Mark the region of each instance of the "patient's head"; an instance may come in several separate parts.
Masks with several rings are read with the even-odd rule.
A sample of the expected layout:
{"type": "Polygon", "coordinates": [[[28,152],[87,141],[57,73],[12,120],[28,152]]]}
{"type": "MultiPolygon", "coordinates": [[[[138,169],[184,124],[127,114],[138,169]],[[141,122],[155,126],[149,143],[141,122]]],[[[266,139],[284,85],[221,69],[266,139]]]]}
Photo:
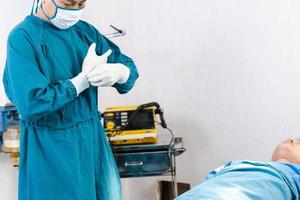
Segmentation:
{"type": "Polygon", "coordinates": [[[278,145],[274,151],[272,157],[272,161],[283,162],[288,162],[298,164],[300,164],[300,140],[298,139],[287,139],[278,145]]]}

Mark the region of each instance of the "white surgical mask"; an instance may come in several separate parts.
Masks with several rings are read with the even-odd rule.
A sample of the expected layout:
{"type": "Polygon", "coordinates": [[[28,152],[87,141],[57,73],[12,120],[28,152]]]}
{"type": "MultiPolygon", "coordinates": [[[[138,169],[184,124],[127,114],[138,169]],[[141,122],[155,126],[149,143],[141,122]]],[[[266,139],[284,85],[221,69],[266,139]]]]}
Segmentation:
{"type": "Polygon", "coordinates": [[[56,8],[55,13],[53,17],[50,17],[44,12],[43,7],[41,4],[41,8],[43,12],[48,18],[53,25],[60,29],[67,29],[76,24],[80,19],[83,12],[84,8],[77,9],[65,8],[61,7],[56,4],[54,0],[52,0],[56,8]]]}

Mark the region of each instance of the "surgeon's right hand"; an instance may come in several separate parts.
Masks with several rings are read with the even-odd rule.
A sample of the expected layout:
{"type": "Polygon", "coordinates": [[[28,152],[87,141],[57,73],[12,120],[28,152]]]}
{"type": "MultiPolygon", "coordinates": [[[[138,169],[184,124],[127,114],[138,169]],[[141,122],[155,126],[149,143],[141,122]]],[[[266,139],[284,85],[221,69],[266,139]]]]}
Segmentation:
{"type": "Polygon", "coordinates": [[[76,89],[77,95],[78,96],[79,94],[90,86],[89,82],[87,78],[87,74],[91,71],[97,66],[101,64],[106,63],[109,56],[112,52],[110,49],[103,54],[104,55],[98,56],[96,53],[96,45],[94,42],[89,48],[88,52],[83,62],[82,69],[81,73],[80,73],[75,77],[70,80],[76,89]]]}

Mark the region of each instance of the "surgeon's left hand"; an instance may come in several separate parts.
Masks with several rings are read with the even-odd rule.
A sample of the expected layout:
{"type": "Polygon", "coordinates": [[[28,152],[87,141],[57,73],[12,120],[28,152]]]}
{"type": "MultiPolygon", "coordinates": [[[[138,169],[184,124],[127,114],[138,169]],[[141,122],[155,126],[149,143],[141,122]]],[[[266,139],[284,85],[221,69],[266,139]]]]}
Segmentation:
{"type": "Polygon", "coordinates": [[[92,43],[89,48],[86,56],[83,62],[82,67],[82,72],[85,74],[89,73],[91,71],[97,66],[100,64],[102,64],[106,63],[108,58],[112,52],[110,49],[106,51],[103,55],[99,56],[96,53],[96,43],[92,43]]]}
{"type": "Polygon", "coordinates": [[[129,68],[124,65],[120,63],[106,63],[104,64],[100,64],[89,73],[86,75],[88,79],[88,80],[92,86],[101,87],[108,87],[113,85],[116,83],[122,84],[126,83],[129,77],[130,73],[130,72],[129,68]]]}

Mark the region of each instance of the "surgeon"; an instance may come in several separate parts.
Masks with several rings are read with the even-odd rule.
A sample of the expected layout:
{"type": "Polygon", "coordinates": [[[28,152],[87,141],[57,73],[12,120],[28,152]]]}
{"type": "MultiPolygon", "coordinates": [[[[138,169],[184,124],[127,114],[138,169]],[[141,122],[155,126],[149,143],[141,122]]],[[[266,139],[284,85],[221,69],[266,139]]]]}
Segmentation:
{"type": "Polygon", "coordinates": [[[286,139],[279,144],[275,149],[272,156],[272,162],[249,161],[247,160],[229,161],[222,166],[210,172],[204,182],[178,197],[176,200],[300,200],[300,139],[286,139]]]}
{"type": "Polygon", "coordinates": [[[12,30],[8,37],[7,48],[7,57],[3,80],[6,93],[11,102],[15,105],[21,116],[20,123],[21,131],[18,200],[121,200],[121,194],[120,178],[113,155],[100,122],[100,117],[98,111],[97,91],[103,87],[113,87],[121,94],[127,93],[134,85],[138,75],[136,67],[132,59],[121,53],[120,49],[113,43],[102,35],[97,29],[88,23],[80,20],[86,4],[86,0],[44,0],[35,2],[32,15],[28,16],[12,30]]]}

